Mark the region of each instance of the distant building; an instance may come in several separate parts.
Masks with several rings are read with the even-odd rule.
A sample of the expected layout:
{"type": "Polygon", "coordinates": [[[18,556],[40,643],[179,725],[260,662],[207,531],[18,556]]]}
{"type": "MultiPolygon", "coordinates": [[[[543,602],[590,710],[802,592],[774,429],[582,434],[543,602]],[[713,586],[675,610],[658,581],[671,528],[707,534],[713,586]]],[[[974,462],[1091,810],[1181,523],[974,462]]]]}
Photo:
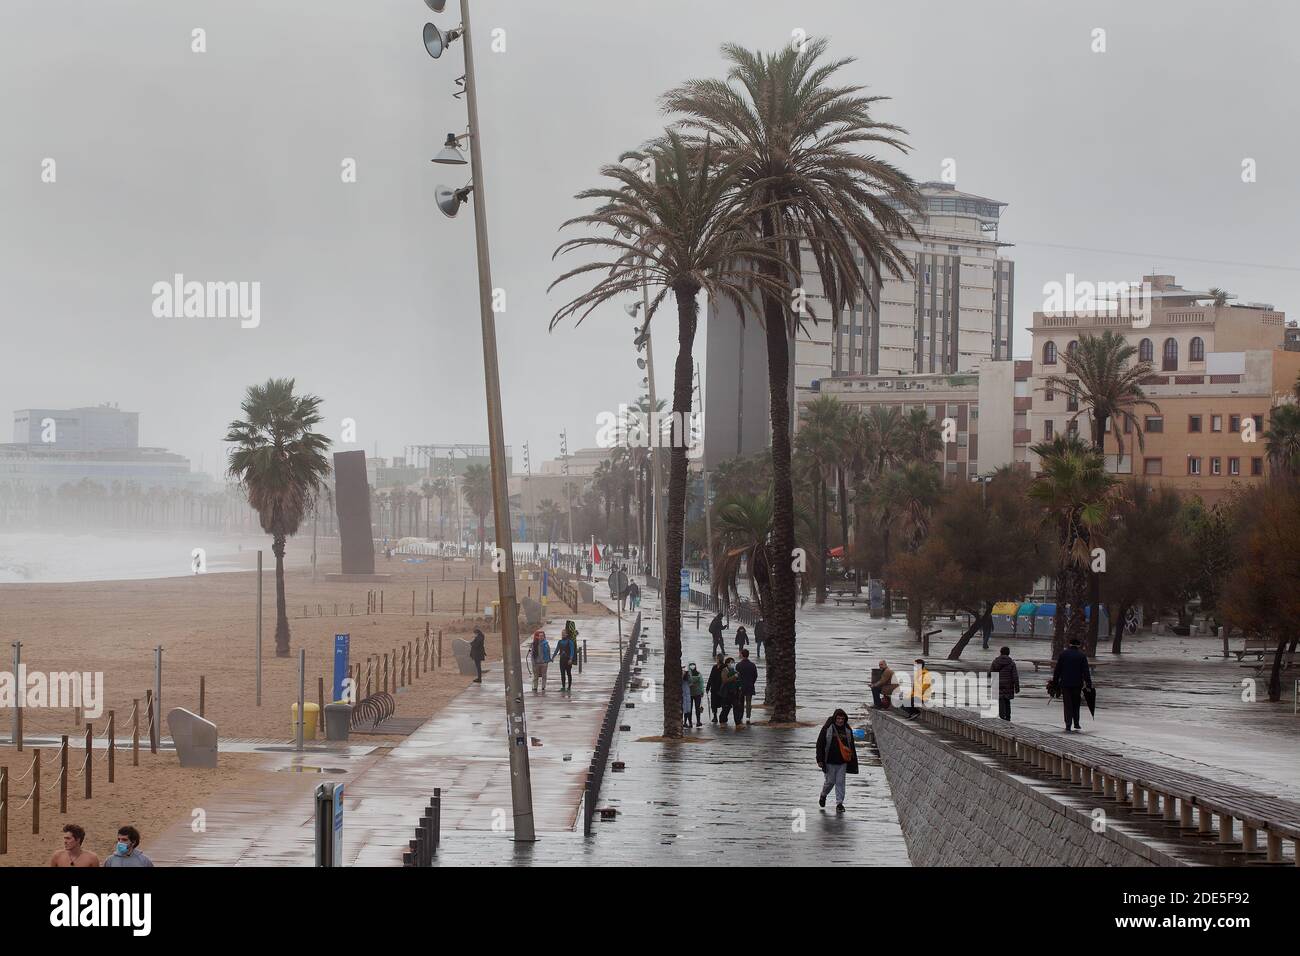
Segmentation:
{"type": "Polygon", "coordinates": [[[48,445],[63,451],[94,452],[112,449],[133,449],[139,447],[139,414],[135,412],[122,412],[114,405],[106,405],[65,409],[32,408],[15,411],[13,418],[13,444],[48,445]]]}
{"type": "MultiPolygon", "coordinates": [[[[1125,432],[1123,456],[1112,439],[1107,442],[1107,469],[1121,475],[1135,474],[1215,502],[1232,487],[1259,483],[1267,473],[1264,433],[1271,407],[1292,400],[1291,389],[1300,370],[1300,352],[1285,350],[1286,316],[1267,304],[1217,304],[1210,293],[1184,289],[1169,275],[1144,276],[1152,288],[1149,314],[1136,323],[1132,317],[1106,310],[1071,314],[1033,313],[1033,404],[1028,423],[1035,443],[1072,429],[1088,437],[1092,423],[1086,411],[1071,423],[1078,410],[1061,390],[1048,387],[1049,375],[1065,376],[1064,357],[1084,335],[1099,335],[1107,329],[1121,335],[1137,349],[1136,359],[1151,362],[1155,371],[1142,383],[1145,394],[1159,406],[1159,411],[1142,410],[1144,448],[1137,447],[1136,434],[1125,432]],[[1255,441],[1244,441],[1252,432],[1246,421],[1253,421],[1255,441]]],[[[1031,465],[1037,470],[1036,456],[1030,455],[1031,465]]]]}
{"type": "MultiPolygon", "coordinates": [[[[1011,358],[1014,263],[1000,252],[1010,244],[999,241],[998,226],[1005,203],[958,191],[953,183],[927,182],[920,185],[923,213],[906,212],[918,237],[897,242],[912,266],[912,274],[897,279],[861,258],[858,263],[866,281],[854,308],[843,313],[834,324],[809,247],[802,251],[803,288],[809,310],[817,321],[806,321],[792,341],[789,375],[792,428],[797,430],[797,406],[821,391],[817,383],[844,376],[877,376],[973,372],[986,361],[1005,361],[1011,358]]],[[[758,316],[746,316],[744,322],[730,302],[710,302],[707,315],[705,464],[710,467],[727,458],[752,455],[770,447],[769,403],[765,332],[758,316]]]]}

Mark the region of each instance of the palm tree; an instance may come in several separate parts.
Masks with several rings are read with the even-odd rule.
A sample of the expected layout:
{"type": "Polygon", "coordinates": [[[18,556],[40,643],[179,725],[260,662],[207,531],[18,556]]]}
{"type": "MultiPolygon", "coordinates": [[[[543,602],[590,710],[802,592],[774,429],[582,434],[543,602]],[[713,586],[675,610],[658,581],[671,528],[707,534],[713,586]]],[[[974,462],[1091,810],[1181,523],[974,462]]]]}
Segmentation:
{"type": "MultiPolygon", "coordinates": [[[[1271,473],[1278,475],[1300,476],[1300,404],[1280,404],[1272,409],[1270,415],[1270,427],[1265,431],[1266,447],[1271,473]]],[[[1295,400],[1300,403],[1300,374],[1293,386],[1295,400]]]]}
{"type": "Polygon", "coordinates": [[[1067,640],[1085,641],[1087,626],[1084,609],[1088,599],[1088,572],[1091,562],[1092,542],[1101,532],[1118,489],[1117,480],[1105,471],[1103,458],[1100,452],[1083,444],[1076,435],[1059,435],[1051,441],[1032,446],[1031,450],[1040,457],[1041,469],[1029,486],[1028,496],[1043,507],[1045,519],[1054,525],[1058,535],[1057,611],[1052,650],[1053,658],[1058,657],[1067,640]]]}
{"type": "Polygon", "coordinates": [[[1226,290],[1216,287],[1212,287],[1206,291],[1212,299],[1216,307],[1223,307],[1227,302],[1229,294],[1226,290]]]}
{"type": "Polygon", "coordinates": [[[251,507],[258,512],[262,529],[273,537],[272,550],[276,560],[277,619],[275,639],[277,657],[287,657],[290,651],[284,580],[284,558],[286,538],[296,533],[311,501],[331,467],[324,453],[330,443],[327,437],[311,430],[323,419],[319,411],[320,399],[313,395],[294,395],[294,379],[269,379],[264,385],[250,385],[241,406],[245,418],[231,422],[225,440],[237,445],[228,455],[228,476],[240,484],[251,507]]]}
{"type": "Polygon", "coordinates": [[[485,521],[487,513],[492,504],[492,493],[490,473],[487,466],[482,464],[471,464],[466,466],[461,482],[461,491],[471,510],[478,518],[478,564],[484,561],[485,534],[485,521]]]}
{"type": "MultiPolygon", "coordinates": [[[[639,291],[643,283],[654,289],[646,316],[647,327],[670,292],[676,300],[679,349],[674,369],[672,418],[687,423],[692,406],[693,376],[692,348],[696,332],[700,293],[732,301],[739,310],[753,301],[753,289],[780,288],[775,278],[755,270],[770,262],[780,266],[776,253],[752,241],[745,231],[743,198],[735,186],[736,167],[717,163],[710,145],[694,151],[673,131],[635,157],[649,160],[653,174],[647,179],[622,164],[605,166],[601,173],[614,181],[615,186],[585,190],[576,198],[601,201],[595,212],[565,222],[589,229],[594,234],[564,241],[555,254],[591,247],[609,251],[610,258],[571,269],[551,285],[591,272],[603,272],[596,285],[561,308],[550,321],[552,328],[565,317],[574,316],[579,323],[597,307],[619,296],[639,291]]],[[[666,581],[677,581],[681,569],[684,538],[687,476],[686,435],[676,436],[670,449],[669,492],[665,517],[666,581]]],[[[682,736],[680,700],[681,648],[680,592],[675,588],[664,588],[664,736],[682,736]]]]}
{"type": "Polygon", "coordinates": [[[825,603],[827,592],[828,507],[827,484],[844,458],[848,431],[844,406],[832,396],[820,396],[803,407],[804,420],[796,437],[795,449],[805,459],[807,486],[811,489],[816,530],[815,540],[817,545],[817,604],[825,603]]]}
{"type": "Polygon", "coordinates": [[[1144,408],[1159,413],[1159,406],[1145,396],[1140,382],[1154,372],[1150,362],[1128,363],[1139,350],[1108,328],[1099,336],[1085,334],[1079,339],[1077,347],[1064,352],[1065,376],[1051,375],[1045,381],[1050,387],[1064,391],[1067,397],[1077,401],[1078,409],[1069,419],[1072,423],[1086,414],[1091,417],[1091,437],[1094,449],[1103,454],[1108,423],[1115,436],[1118,460],[1124,454],[1121,424],[1135,433],[1139,448],[1145,448],[1143,427],[1137,411],[1144,408]]]}
{"type": "Polygon", "coordinates": [[[832,322],[857,300],[865,285],[858,256],[897,277],[912,273],[910,261],[894,240],[915,235],[904,210],[920,210],[920,197],[913,180],[888,162],[858,150],[883,147],[906,151],[899,127],[874,121],[870,109],[883,98],[863,96],[862,87],[836,84],[833,77],[853,60],[823,60],[827,42],[821,39],[770,54],[756,53],[730,43],[721,49],[731,68],[725,80],[691,80],[665,95],[663,107],[694,135],[707,137],[719,145],[719,161],[739,164],[739,189],[751,211],[750,228],[773,254],[761,266],[770,287],[761,289],[767,349],[774,486],[774,553],[787,556],[773,564],[774,605],[767,627],[775,683],[773,721],[793,721],[796,713],[794,634],[796,593],[794,572],[788,558],[795,546],[789,397],[790,340],[803,318],[792,309],[792,289],[800,284],[802,245],[807,245],[823,288],[832,322]]]}
{"type": "Polygon", "coordinates": [[[889,465],[902,459],[904,454],[905,422],[899,406],[889,406],[873,405],[867,415],[864,424],[867,442],[874,456],[870,463],[872,476],[879,478],[889,465]]]}
{"type": "Polygon", "coordinates": [[[944,446],[942,434],[938,424],[930,417],[925,408],[913,408],[902,422],[900,432],[899,446],[902,457],[913,462],[931,463],[944,446]]]}
{"type": "Polygon", "coordinates": [[[548,541],[547,556],[548,562],[552,553],[555,524],[564,515],[564,511],[553,499],[547,498],[541,500],[539,504],[539,519],[546,525],[548,541]]]}

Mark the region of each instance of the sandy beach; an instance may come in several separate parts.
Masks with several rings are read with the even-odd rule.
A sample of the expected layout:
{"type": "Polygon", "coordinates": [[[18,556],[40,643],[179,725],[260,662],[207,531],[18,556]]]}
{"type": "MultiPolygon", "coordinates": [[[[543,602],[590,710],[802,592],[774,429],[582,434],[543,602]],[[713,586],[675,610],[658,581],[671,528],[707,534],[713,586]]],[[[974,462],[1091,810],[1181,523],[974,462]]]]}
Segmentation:
{"type": "MultiPolygon", "coordinates": [[[[275,574],[268,543],[263,574],[263,705],[255,706],[256,573],[239,571],[147,580],[0,585],[0,671],[13,670],[11,642],[20,641],[26,673],[68,671],[103,672],[103,713],[91,723],[98,738],[115,712],[117,741],[130,740],[134,700],[143,712],[146,690],[154,685],[154,647],[163,646],[162,711],[182,707],[198,712],[200,676],[205,682],[204,716],[216,723],[222,740],[288,742],[294,735],[290,706],[298,699],[298,649],[306,650],[306,701],[317,702],[318,677],[324,679],[327,697],[332,683],[334,635],[351,634],[351,662],[364,664],[367,654],[390,655],[429,633],[443,638],[443,661],[395,691],[396,718],[426,718],[439,710],[473,679],[459,674],[452,652],[453,638],[468,638],[475,624],[474,606],[487,607],[497,596],[496,579],[487,567],[463,560],[378,558],[376,570],[393,576],[384,584],[326,583],[325,573],[337,570],[337,556],[323,555],[315,584],[302,562],[311,550],[291,541],[285,575],[291,656],[275,657],[275,574]],[[382,591],[383,613],[367,613],[368,591],[382,591]],[[426,611],[425,582],[433,595],[426,611]]],[[[147,754],[147,722],[141,719],[141,737],[146,743],[139,768],[119,756],[116,785],[98,775],[94,806],[62,817],[46,795],[41,839],[16,844],[16,834],[30,829],[30,815],[10,812],[11,849],[0,865],[43,864],[59,843],[57,833],[70,818],[95,831],[129,821],[156,832],[196,805],[201,796],[227,785],[247,785],[247,775],[260,773],[258,755],[223,753],[217,774],[180,769],[173,753],[147,754]]],[[[87,729],[70,708],[24,711],[24,735],[30,746],[42,746],[52,761],[55,750],[36,741],[69,734],[74,758],[87,729]]],[[[500,681],[501,638],[479,617],[487,636],[486,682],[500,681]]],[[[578,618],[608,613],[598,606],[583,606],[577,611],[552,603],[551,619],[578,618]]],[[[0,760],[17,780],[31,759],[0,748],[0,760]]],[[[538,595],[540,583],[521,571],[516,580],[519,598],[538,595]]],[[[11,785],[11,808],[21,804],[31,784],[11,785]]],[[[13,712],[0,708],[0,734],[8,742],[13,712]]],[[[256,555],[246,551],[221,558],[255,565],[256,555]]],[[[365,735],[352,741],[379,744],[390,738],[365,735]]],[[[382,681],[382,666],[373,679],[377,691],[382,681]]],[[[390,690],[397,669],[390,663],[390,690]]]]}

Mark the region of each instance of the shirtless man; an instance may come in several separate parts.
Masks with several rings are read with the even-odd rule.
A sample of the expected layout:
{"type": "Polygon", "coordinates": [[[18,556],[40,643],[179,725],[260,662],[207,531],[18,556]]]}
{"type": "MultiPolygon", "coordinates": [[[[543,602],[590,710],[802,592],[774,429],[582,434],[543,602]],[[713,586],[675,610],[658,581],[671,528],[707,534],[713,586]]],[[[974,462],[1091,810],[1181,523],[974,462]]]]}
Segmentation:
{"type": "Polygon", "coordinates": [[[64,849],[54,853],[48,866],[55,867],[100,867],[100,861],[96,854],[81,847],[85,836],[85,830],[78,825],[69,823],[63,827],[64,849]]]}

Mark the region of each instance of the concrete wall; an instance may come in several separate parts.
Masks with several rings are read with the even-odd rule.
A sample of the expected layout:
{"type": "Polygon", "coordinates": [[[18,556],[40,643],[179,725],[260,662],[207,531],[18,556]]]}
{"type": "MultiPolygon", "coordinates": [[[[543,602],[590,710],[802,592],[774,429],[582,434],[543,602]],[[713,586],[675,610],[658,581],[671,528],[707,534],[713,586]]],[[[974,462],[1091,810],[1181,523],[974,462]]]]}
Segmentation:
{"type": "Polygon", "coordinates": [[[921,725],[878,712],[872,712],[874,732],[912,862],[915,866],[1178,866],[1182,863],[1112,828],[1095,834],[1090,817],[1004,771],[994,759],[968,754],[921,725]]]}

